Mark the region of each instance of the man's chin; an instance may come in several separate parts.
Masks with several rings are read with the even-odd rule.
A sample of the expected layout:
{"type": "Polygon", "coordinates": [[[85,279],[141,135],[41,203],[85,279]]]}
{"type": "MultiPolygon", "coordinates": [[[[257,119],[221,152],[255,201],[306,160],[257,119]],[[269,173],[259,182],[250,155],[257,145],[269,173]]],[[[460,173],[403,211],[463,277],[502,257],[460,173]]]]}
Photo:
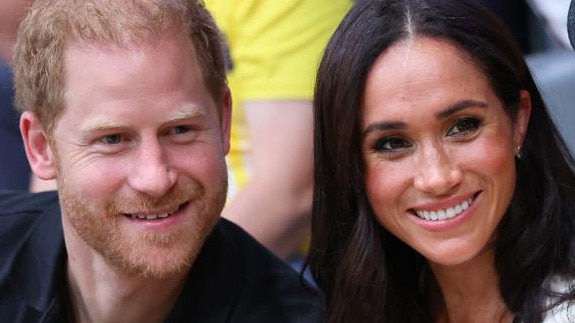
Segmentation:
{"type": "Polygon", "coordinates": [[[142,278],[156,280],[163,280],[176,277],[184,274],[189,271],[199,252],[202,246],[187,247],[186,249],[176,248],[173,246],[170,248],[159,248],[155,247],[149,248],[144,247],[139,250],[130,252],[126,259],[110,259],[111,265],[117,267],[122,272],[130,276],[138,276],[142,278]]]}

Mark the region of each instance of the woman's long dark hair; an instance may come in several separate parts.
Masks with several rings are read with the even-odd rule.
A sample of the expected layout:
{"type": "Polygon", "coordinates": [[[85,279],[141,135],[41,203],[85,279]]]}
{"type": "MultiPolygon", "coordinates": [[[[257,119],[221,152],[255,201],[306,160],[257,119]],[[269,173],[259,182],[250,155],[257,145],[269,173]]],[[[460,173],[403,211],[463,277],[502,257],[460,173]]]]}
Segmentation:
{"type": "MultiPolygon", "coordinates": [[[[574,253],[575,231],[575,187],[574,162],[552,121],[519,49],[501,23],[487,11],[469,0],[360,0],[342,22],[329,42],[318,72],[314,105],[315,180],[311,245],[308,260],[312,274],[325,295],[329,322],[401,322],[428,322],[434,320],[428,308],[423,287],[430,275],[424,258],[385,230],[375,219],[366,198],[359,122],[366,78],[375,60],[397,42],[408,37],[428,37],[446,40],[470,56],[473,63],[487,76],[494,91],[504,105],[508,115],[515,120],[521,89],[530,92],[532,104],[531,116],[517,168],[517,186],[509,209],[498,228],[495,249],[495,264],[500,280],[500,292],[510,311],[523,323],[541,322],[546,308],[545,300],[550,294],[547,282],[554,276],[573,278],[575,271],[574,253]]],[[[566,293],[560,299],[575,300],[575,293],[566,293]]]]}

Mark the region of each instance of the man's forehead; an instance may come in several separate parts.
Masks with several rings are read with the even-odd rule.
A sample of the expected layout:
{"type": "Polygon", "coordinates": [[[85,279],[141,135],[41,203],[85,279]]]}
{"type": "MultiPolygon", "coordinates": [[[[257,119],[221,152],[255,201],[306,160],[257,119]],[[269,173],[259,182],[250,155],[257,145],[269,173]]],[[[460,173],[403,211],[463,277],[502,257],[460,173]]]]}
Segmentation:
{"type": "Polygon", "coordinates": [[[83,40],[79,41],[70,41],[65,48],[63,58],[65,68],[64,75],[67,90],[71,85],[72,81],[81,82],[84,77],[91,81],[98,79],[117,83],[121,85],[138,83],[139,79],[130,79],[130,74],[137,71],[145,70],[159,77],[163,74],[179,74],[174,71],[187,67],[186,71],[198,76],[202,74],[196,55],[195,49],[190,40],[185,35],[181,34],[169,34],[148,40],[142,40],[119,44],[113,43],[92,42],[83,40]]]}

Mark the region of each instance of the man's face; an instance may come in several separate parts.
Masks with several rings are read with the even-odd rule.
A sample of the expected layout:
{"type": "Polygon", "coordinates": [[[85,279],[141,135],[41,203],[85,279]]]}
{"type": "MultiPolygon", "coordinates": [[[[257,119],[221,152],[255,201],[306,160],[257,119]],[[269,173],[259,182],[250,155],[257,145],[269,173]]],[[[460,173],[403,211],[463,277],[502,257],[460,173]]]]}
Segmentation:
{"type": "Polygon", "coordinates": [[[215,224],[225,201],[227,180],[224,157],[229,148],[229,98],[227,93],[216,102],[204,84],[193,47],[184,35],[162,37],[159,41],[148,44],[131,45],[124,48],[105,48],[96,45],[72,44],[65,52],[66,83],[65,109],[55,125],[52,143],[57,166],[64,230],[68,247],[85,250],[128,274],[142,274],[147,277],[162,278],[189,269],[204,240],[215,224]],[[218,113],[218,106],[222,107],[221,118],[218,113]]]}

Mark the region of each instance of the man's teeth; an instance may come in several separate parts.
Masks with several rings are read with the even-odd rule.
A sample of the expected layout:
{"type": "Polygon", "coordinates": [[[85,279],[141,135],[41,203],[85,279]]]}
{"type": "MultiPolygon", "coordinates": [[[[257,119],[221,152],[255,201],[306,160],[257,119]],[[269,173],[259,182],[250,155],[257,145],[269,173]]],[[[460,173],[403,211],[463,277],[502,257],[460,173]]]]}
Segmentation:
{"type": "Polygon", "coordinates": [[[171,213],[164,213],[160,214],[137,214],[135,215],[133,214],[132,213],[131,218],[136,219],[146,219],[151,220],[161,218],[165,218],[171,215],[169,214],[171,213]]]}
{"type": "Polygon", "coordinates": [[[452,207],[435,211],[429,211],[415,210],[415,213],[421,218],[430,221],[438,221],[443,220],[450,219],[458,215],[470,207],[475,197],[470,197],[470,198],[452,207]]]}

